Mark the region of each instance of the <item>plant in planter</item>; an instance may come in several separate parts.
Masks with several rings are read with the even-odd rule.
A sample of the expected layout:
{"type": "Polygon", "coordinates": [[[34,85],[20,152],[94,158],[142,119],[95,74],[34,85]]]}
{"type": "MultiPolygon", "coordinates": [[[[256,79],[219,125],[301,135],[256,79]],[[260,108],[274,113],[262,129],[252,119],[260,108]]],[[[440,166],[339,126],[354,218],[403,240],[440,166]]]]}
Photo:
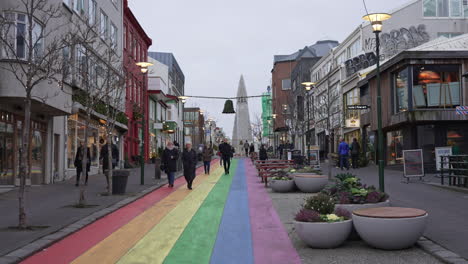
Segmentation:
{"type": "Polygon", "coordinates": [[[333,198],[324,194],[319,194],[319,195],[308,198],[299,212],[296,214],[294,223],[297,234],[305,243],[311,247],[318,248],[333,248],[342,244],[346,239],[348,237],[352,227],[352,222],[350,213],[348,211],[341,209],[335,209],[335,204],[333,198]]]}
{"type": "Polygon", "coordinates": [[[277,174],[277,176],[273,177],[272,178],[270,182],[270,186],[274,192],[288,192],[293,191],[295,187],[293,179],[289,177],[283,172],[277,174]]]}
{"type": "Polygon", "coordinates": [[[321,191],[328,183],[328,177],[321,175],[321,171],[310,167],[304,167],[299,169],[295,169],[294,172],[291,172],[291,176],[293,176],[296,185],[301,191],[309,193],[313,193],[321,191]]]}

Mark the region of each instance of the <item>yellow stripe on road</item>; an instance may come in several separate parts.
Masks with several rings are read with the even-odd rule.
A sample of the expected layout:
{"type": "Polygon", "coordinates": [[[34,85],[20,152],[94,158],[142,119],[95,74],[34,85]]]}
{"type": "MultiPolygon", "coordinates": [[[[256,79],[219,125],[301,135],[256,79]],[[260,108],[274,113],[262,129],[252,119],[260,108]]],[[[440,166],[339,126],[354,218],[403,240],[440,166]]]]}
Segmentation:
{"type": "Polygon", "coordinates": [[[212,189],[220,178],[223,172],[222,168],[218,168],[201,184],[196,188],[165,217],[142,239],[124,256],[117,262],[123,264],[130,263],[149,263],[153,264],[162,263],[190,221],[212,189]]]}
{"type": "MultiPolygon", "coordinates": [[[[77,264],[102,263],[115,263],[123,256],[140,240],[179,204],[183,200],[194,191],[187,190],[185,183],[184,185],[133,219],[128,223],[73,261],[72,263],[77,264]]],[[[203,181],[208,179],[211,181],[207,175],[200,175],[195,178],[193,185],[194,189],[198,188],[203,181]]]]}

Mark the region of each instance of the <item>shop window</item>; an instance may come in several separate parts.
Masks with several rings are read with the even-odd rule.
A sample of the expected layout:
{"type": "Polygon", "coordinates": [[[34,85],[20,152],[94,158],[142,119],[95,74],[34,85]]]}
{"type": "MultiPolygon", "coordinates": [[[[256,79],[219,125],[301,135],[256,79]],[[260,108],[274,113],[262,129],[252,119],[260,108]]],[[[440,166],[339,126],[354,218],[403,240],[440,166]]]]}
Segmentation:
{"type": "Polygon", "coordinates": [[[413,108],[448,108],[460,105],[461,99],[460,84],[460,73],[458,65],[425,65],[421,66],[413,66],[413,108]]]}
{"type": "Polygon", "coordinates": [[[452,154],[455,155],[464,155],[468,154],[468,129],[467,127],[457,128],[453,128],[453,127],[447,129],[447,146],[451,146],[452,148],[452,154]]]}
{"type": "Polygon", "coordinates": [[[392,131],[387,133],[387,164],[390,165],[398,164],[402,164],[403,160],[403,134],[401,130],[396,130],[398,131],[392,131]]]}
{"type": "MultiPolygon", "coordinates": [[[[75,168],[74,164],[74,160],[76,155],[77,148],[79,147],[80,143],[85,141],[85,120],[77,115],[71,115],[68,120],[68,124],[67,159],[68,168],[75,168]]],[[[99,131],[96,124],[92,124],[97,121],[93,121],[89,126],[88,135],[88,145],[90,153],[91,163],[92,166],[98,166],[99,156],[99,149],[98,145],[99,135],[99,131]]]]}
{"type": "Polygon", "coordinates": [[[396,113],[409,110],[408,109],[408,68],[406,68],[394,75],[395,98],[395,111],[396,113]]]}
{"type": "Polygon", "coordinates": [[[348,111],[347,106],[352,105],[359,105],[360,101],[359,88],[355,88],[349,92],[344,95],[344,103],[345,114],[345,119],[359,119],[360,115],[360,110],[349,110],[348,111]]]}
{"type": "Polygon", "coordinates": [[[282,82],[282,90],[290,90],[291,88],[291,80],[289,79],[283,79],[282,82]]]}

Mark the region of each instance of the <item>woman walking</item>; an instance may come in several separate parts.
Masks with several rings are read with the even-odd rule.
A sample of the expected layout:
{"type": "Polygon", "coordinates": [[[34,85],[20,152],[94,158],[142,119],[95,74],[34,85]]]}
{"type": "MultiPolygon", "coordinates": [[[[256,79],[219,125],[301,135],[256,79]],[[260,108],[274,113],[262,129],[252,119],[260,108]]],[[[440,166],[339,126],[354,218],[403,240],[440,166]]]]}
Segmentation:
{"type": "Polygon", "coordinates": [[[77,172],[76,178],[76,182],[75,186],[79,186],[80,179],[81,173],[85,174],[85,185],[87,185],[91,162],[90,155],[90,149],[88,146],[87,150],[86,169],[87,170],[83,171],[83,165],[82,167],[84,156],[84,149],[83,144],[84,143],[80,142],[80,146],[78,147],[77,152],[75,158],[74,164],[76,168],[76,174],[77,172]]]}
{"type": "Polygon", "coordinates": [[[177,162],[179,155],[178,149],[173,146],[175,145],[171,142],[168,142],[166,147],[162,155],[162,163],[163,169],[167,175],[168,179],[169,187],[174,187],[174,183],[175,173],[177,170],[177,162]]]}
{"type": "Polygon", "coordinates": [[[197,161],[197,156],[196,152],[192,149],[192,144],[187,142],[186,147],[182,155],[182,157],[184,177],[186,180],[188,189],[192,190],[192,184],[195,177],[195,173],[197,161]]]}
{"type": "Polygon", "coordinates": [[[259,151],[259,159],[262,160],[266,160],[268,159],[267,150],[266,150],[264,145],[261,145],[261,147],[259,151]]]}
{"type": "Polygon", "coordinates": [[[213,154],[213,150],[210,146],[206,145],[205,146],[202,155],[203,155],[203,159],[204,165],[205,174],[210,174],[210,166],[213,154]]]}

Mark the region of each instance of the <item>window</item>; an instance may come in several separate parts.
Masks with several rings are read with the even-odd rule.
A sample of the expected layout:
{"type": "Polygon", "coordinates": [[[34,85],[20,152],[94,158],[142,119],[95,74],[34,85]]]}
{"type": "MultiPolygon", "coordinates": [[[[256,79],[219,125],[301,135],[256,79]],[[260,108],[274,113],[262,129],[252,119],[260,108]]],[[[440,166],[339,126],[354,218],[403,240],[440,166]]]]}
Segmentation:
{"type": "Polygon", "coordinates": [[[77,45],[76,50],[76,56],[77,74],[77,78],[82,81],[86,79],[87,65],[87,63],[85,49],[82,45],[77,45]]]}
{"type": "Polygon", "coordinates": [[[359,110],[349,110],[348,111],[347,106],[352,105],[358,105],[360,102],[359,88],[354,88],[354,89],[345,94],[344,99],[345,106],[345,110],[346,116],[345,114],[345,119],[359,119],[361,111],[359,110]]]}
{"type": "Polygon", "coordinates": [[[438,37],[442,37],[451,38],[459,36],[463,34],[464,33],[453,33],[447,32],[449,33],[439,32],[438,35],[438,37]]]}
{"type": "Polygon", "coordinates": [[[88,4],[89,4],[88,10],[88,14],[89,24],[91,25],[95,24],[96,20],[96,15],[97,5],[95,0],[89,0],[88,4]]]}
{"type": "Polygon", "coordinates": [[[424,0],[423,5],[423,13],[424,17],[462,17],[464,12],[464,16],[466,17],[468,16],[467,12],[468,2],[467,0],[424,0]]]}
{"type": "Polygon", "coordinates": [[[408,109],[408,77],[409,71],[407,67],[399,72],[395,75],[394,85],[395,89],[395,113],[396,113],[409,110],[408,109]]]}
{"type": "Polygon", "coordinates": [[[100,20],[100,32],[101,38],[105,40],[107,39],[108,29],[108,17],[101,9],[100,20]]]}
{"type": "Polygon", "coordinates": [[[112,48],[116,48],[117,46],[117,36],[118,38],[117,32],[117,28],[112,22],[111,25],[110,30],[111,28],[110,34],[110,38],[111,46],[112,48]]]}
{"type": "Polygon", "coordinates": [[[127,38],[127,26],[128,25],[124,24],[124,33],[123,31],[124,35],[124,49],[127,49],[127,43],[128,39],[127,38]]]}
{"type": "Polygon", "coordinates": [[[68,6],[70,7],[72,3],[72,0],[63,0],[63,3],[68,6]]]}
{"type": "Polygon", "coordinates": [[[400,164],[403,162],[403,134],[401,130],[397,130],[395,131],[387,132],[387,164],[389,165],[400,164]]]}
{"type": "Polygon", "coordinates": [[[67,46],[63,48],[62,53],[64,64],[63,62],[64,68],[63,66],[62,72],[64,80],[69,81],[70,81],[70,64],[71,66],[70,59],[71,59],[70,48],[67,46]]]}
{"type": "Polygon", "coordinates": [[[347,48],[347,59],[353,58],[357,56],[361,51],[361,42],[360,38],[356,40],[347,48]]]}
{"type": "Polygon", "coordinates": [[[346,54],[344,51],[338,55],[336,59],[336,64],[337,66],[341,66],[346,60],[346,54]]]}
{"type": "Polygon", "coordinates": [[[458,65],[425,65],[421,66],[413,66],[413,82],[412,86],[413,100],[413,108],[448,108],[460,105],[461,101],[460,95],[461,93],[460,70],[458,65]]]}
{"type": "Polygon", "coordinates": [[[26,56],[26,36],[27,32],[26,27],[26,16],[23,14],[17,14],[16,29],[16,54],[18,58],[25,58],[26,56]]]}
{"type": "Polygon", "coordinates": [[[74,9],[77,13],[81,15],[86,13],[85,12],[84,0],[74,0],[74,9]]]}
{"type": "Polygon", "coordinates": [[[282,90],[290,90],[291,88],[291,80],[289,79],[283,79],[282,82],[282,90]]]}
{"type": "MultiPolygon", "coordinates": [[[[8,43],[3,45],[2,56],[10,58],[26,59],[28,56],[28,39],[27,18],[25,14],[17,13],[4,13],[4,17],[8,24],[5,24],[4,29],[2,33],[2,37],[6,39],[8,43]]],[[[43,27],[38,23],[34,20],[32,31],[32,39],[33,57],[35,58],[39,57],[43,55],[43,27]]]]}
{"type": "Polygon", "coordinates": [[[134,44],[133,33],[134,32],[130,31],[129,42],[130,55],[132,55],[134,51],[133,52],[134,46],[134,44]]]}
{"type": "Polygon", "coordinates": [[[43,29],[41,25],[35,22],[33,24],[32,36],[33,46],[33,54],[34,58],[38,58],[42,57],[43,53],[43,29]]]}

